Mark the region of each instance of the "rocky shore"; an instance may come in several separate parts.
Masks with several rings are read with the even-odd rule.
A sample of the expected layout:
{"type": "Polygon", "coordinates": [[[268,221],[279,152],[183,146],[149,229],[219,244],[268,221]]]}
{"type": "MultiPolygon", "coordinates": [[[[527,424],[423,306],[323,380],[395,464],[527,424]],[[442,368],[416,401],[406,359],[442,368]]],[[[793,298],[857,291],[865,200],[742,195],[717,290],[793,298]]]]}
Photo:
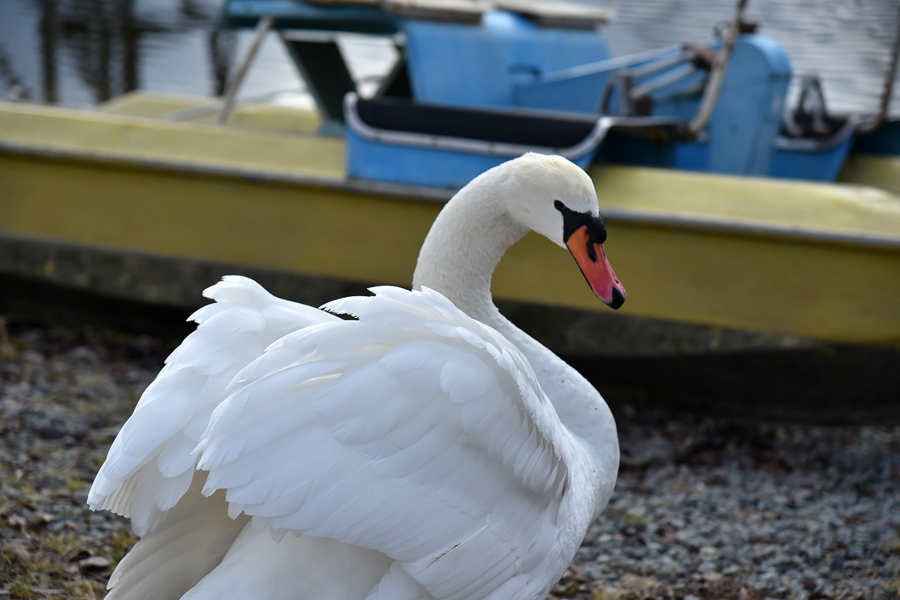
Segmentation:
{"type": "MultiPolygon", "coordinates": [[[[900,427],[887,425],[831,428],[711,419],[702,416],[660,412],[638,414],[609,397],[619,422],[623,459],[617,489],[604,515],[593,525],[569,572],[553,591],[553,597],[597,600],[678,599],[859,599],[900,598],[900,427]]],[[[101,598],[112,568],[134,542],[126,521],[108,514],[89,512],[85,503],[88,488],[114,436],[178,339],[136,336],[82,327],[38,325],[0,320],[0,598],[101,598]]]]}

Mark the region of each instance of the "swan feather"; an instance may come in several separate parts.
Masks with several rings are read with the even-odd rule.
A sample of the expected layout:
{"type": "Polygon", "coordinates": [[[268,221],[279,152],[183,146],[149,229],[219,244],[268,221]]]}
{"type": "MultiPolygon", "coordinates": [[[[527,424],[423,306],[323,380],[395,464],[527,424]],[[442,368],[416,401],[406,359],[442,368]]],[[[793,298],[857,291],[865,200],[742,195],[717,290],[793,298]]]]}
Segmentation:
{"type": "Polygon", "coordinates": [[[198,468],[209,472],[204,494],[226,489],[226,498],[264,525],[375,549],[398,561],[407,573],[437,597],[487,598],[504,580],[499,564],[539,564],[556,538],[541,535],[555,526],[567,471],[556,448],[570,443],[563,430],[550,426],[556,417],[523,355],[494,330],[466,316],[436,292],[379,287],[372,297],[347,298],[325,306],[329,311],[354,314],[358,321],[338,320],[298,330],[277,341],[238,374],[229,396],[214,409],[207,430],[197,444],[198,468]],[[303,362],[303,352],[330,346],[328,362],[303,362]],[[465,586],[492,573],[474,592],[465,586]],[[548,487],[545,476],[555,473],[555,485],[548,487]],[[504,352],[487,352],[488,344],[504,352]]]}

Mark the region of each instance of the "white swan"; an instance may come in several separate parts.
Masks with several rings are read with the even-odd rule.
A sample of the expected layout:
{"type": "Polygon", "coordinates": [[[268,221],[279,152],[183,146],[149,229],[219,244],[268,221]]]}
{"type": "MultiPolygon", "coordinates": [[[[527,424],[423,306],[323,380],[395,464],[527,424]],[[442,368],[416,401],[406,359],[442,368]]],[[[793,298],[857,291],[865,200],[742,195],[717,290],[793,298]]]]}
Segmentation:
{"type": "Polygon", "coordinates": [[[615,308],[624,301],[625,292],[606,260],[602,244],[606,236],[591,178],[563,158],[529,154],[484,173],[459,192],[441,212],[421,249],[412,292],[392,287],[374,288],[375,297],[346,298],[326,304],[326,311],[355,315],[357,320],[345,320],[321,310],[275,298],[249,278],[227,277],[204,294],[216,301],[193,315],[199,327],[175,350],[118,435],[90,490],[89,505],[129,516],[140,540],[111,576],[109,598],[261,599],[304,598],[319,600],[542,599],[567,568],[589,525],[607,504],[616,480],[619,456],[614,419],[602,398],[582,376],[499,314],[490,297],[491,273],[505,250],[531,228],[571,251],[597,295],[615,308]]]}

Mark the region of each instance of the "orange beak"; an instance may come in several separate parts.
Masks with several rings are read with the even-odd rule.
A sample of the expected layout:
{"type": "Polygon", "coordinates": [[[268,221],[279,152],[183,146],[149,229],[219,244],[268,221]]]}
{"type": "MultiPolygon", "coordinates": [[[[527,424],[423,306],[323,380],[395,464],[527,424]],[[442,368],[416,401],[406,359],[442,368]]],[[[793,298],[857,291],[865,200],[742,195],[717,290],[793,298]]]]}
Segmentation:
{"type": "Polygon", "coordinates": [[[607,305],[614,309],[618,309],[624,302],[627,297],[626,291],[613,270],[606,256],[603,244],[593,242],[586,225],[578,228],[567,239],[566,244],[596,296],[607,305]]]}

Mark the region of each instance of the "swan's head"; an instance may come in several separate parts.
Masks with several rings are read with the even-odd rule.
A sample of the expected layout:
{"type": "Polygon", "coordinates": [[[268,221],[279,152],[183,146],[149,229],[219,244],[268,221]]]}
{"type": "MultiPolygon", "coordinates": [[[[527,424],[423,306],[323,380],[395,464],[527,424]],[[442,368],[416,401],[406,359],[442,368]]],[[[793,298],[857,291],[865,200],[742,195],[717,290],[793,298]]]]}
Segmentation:
{"type": "Polygon", "coordinates": [[[606,228],[599,214],[599,205],[593,182],[581,168],[562,157],[529,153],[508,163],[511,193],[507,195],[507,209],[510,215],[528,228],[543,235],[558,245],[569,250],[597,297],[612,308],[617,309],[623,304],[627,296],[624,287],[616,276],[607,258],[603,244],[607,237],[606,228]]]}

